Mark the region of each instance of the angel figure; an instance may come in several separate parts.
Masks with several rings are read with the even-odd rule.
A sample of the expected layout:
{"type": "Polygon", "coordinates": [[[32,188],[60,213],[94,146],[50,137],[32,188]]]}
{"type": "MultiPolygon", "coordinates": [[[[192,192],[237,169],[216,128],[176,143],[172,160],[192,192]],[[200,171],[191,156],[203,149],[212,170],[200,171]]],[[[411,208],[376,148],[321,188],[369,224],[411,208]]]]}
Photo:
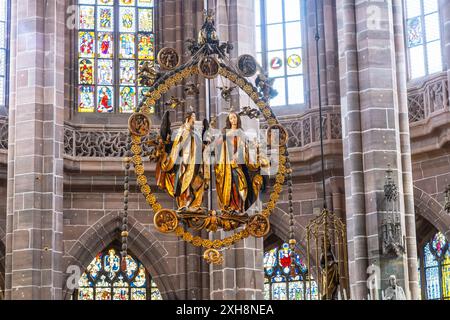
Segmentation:
{"type": "Polygon", "coordinates": [[[250,144],[242,128],[241,119],[238,113],[232,111],[228,116],[226,122],[226,126],[221,137],[216,140],[216,162],[214,166],[216,179],[216,189],[220,207],[222,211],[240,214],[244,214],[257,200],[264,181],[259,172],[262,167],[269,166],[268,161],[264,159],[250,162],[249,149],[250,144]]]}
{"type": "Polygon", "coordinates": [[[182,125],[173,139],[170,127],[169,111],[165,111],[160,131],[160,135],[159,148],[157,160],[156,173],[157,185],[168,193],[171,197],[175,198],[179,209],[201,208],[204,190],[208,187],[209,179],[209,166],[203,165],[202,158],[202,150],[203,146],[202,141],[201,134],[196,131],[194,127],[196,119],[196,114],[192,111],[188,112],[185,117],[182,125]]]}

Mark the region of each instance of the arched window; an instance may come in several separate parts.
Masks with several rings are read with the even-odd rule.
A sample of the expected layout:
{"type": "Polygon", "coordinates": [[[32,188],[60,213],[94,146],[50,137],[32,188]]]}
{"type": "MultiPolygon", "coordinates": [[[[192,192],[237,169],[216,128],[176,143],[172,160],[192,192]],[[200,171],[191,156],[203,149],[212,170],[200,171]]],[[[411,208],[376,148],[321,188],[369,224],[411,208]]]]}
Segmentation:
{"type": "Polygon", "coordinates": [[[441,28],[438,4],[438,0],[406,0],[406,39],[409,70],[409,77],[412,79],[417,78],[442,71],[443,67],[442,62],[441,37],[441,28]]]}
{"type": "MultiPolygon", "coordinates": [[[[264,270],[265,274],[264,295],[264,300],[308,300],[310,295],[309,278],[307,268],[303,258],[296,253],[294,262],[295,266],[293,271],[291,267],[292,262],[291,251],[288,244],[285,243],[280,246],[265,252],[264,257],[264,270]]],[[[312,295],[312,300],[318,300],[318,291],[316,282],[311,279],[312,295]]]]}
{"type": "Polygon", "coordinates": [[[439,232],[427,243],[423,246],[423,259],[421,263],[423,266],[423,274],[425,298],[428,300],[442,299],[446,300],[450,300],[450,256],[449,243],[443,234],[439,232]]]}
{"type": "Polygon", "coordinates": [[[256,24],[256,47],[258,60],[264,70],[266,70],[271,78],[275,78],[274,87],[279,93],[271,102],[272,106],[299,105],[304,103],[304,84],[302,58],[303,54],[302,20],[303,4],[303,0],[255,0],[256,24]]]}
{"type": "Polygon", "coordinates": [[[156,285],[152,280],[142,263],[132,256],[128,255],[126,259],[127,268],[126,271],[121,270],[121,258],[114,247],[112,247],[98,254],[88,267],[81,277],[78,284],[79,288],[74,293],[74,299],[81,300],[162,300],[161,295],[156,285]]]}
{"type": "Polygon", "coordinates": [[[8,102],[8,94],[9,88],[7,80],[9,76],[9,47],[10,21],[9,17],[10,13],[10,0],[0,0],[0,115],[2,115],[2,110],[6,113],[8,102]]]}
{"type": "Polygon", "coordinates": [[[143,87],[136,78],[137,69],[146,61],[153,63],[155,58],[154,41],[154,0],[79,0],[78,58],[78,112],[115,113],[128,113],[133,112],[147,88],[143,87]]]}

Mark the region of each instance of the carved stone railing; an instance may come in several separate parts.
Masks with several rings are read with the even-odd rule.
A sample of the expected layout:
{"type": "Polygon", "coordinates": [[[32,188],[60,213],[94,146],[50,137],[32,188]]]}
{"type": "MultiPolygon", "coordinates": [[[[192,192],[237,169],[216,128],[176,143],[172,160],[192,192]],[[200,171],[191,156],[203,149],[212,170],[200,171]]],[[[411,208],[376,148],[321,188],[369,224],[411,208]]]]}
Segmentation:
{"type": "MultiPolygon", "coordinates": [[[[279,119],[282,125],[286,128],[289,133],[288,147],[292,148],[305,147],[311,144],[320,142],[320,134],[319,111],[316,109],[311,109],[300,115],[294,116],[280,117],[279,119]]],[[[323,126],[324,140],[340,140],[342,137],[342,132],[340,107],[323,107],[323,126]]]]}
{"type": "Polygon", "coordinates": [[[410,84],[408,91],[408,98],[409,120],[411,124],[429,118],[434,113],[441,111],[449,111],[449,103],[448,82],[447,73],[441,73],[417,83],[410,84]]]}
{"type": "Polygon", "coordinates": [[[8,119],[5,117],[0,117],[0,150],[9,148],[8,147],[8,119]]]}

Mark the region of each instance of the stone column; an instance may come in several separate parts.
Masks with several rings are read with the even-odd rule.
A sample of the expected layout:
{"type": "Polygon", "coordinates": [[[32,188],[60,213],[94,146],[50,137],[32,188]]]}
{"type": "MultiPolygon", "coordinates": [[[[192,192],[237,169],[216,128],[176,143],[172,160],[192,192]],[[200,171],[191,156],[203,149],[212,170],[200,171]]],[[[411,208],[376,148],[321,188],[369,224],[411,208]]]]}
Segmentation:
{"type": "Polygon", "coordinates": [[[411,164],[408,115],[406,92],[405,56],[403,42],[402,1],[338,0],[337,6],[339,49],[339,58],[344,154],[344,161],[350,280],[352,299],[363,299],[367,297],[367,267],[373,264],[381,268],[381,285],[384,290],[387,286],[387,280],[390,274],[396,274],[399,283],[412,298],[417,298],[417,257],[415,241],[414,209],[412,193],[411,164]],[[383,204],[385,171],[389,163],[394,170],[394,179],[399,189],[399,200],[403,235],[405,236],[407,253],[396,259],[389,259],[381,255],[381,235],[380,226],[384,209],[383,204]]]}
{"type": "MultiPolygon", "coordinates": [[[[213,300],[243,300],[262,299],[263,284],[264,280],[263,271],[263,240],[249,237],[224,252],[225,261],[223,265],[211,266],[210,295],[213,300]]],[[[220,40],[224,42],[229,41],[233,44],[234,48],[231,54],[231,60],[235,63],[239,55],[246,54],[255,55],[254,8],[253,0],[208,1],[210,8],[216,10],[216,25],[220,40]]],[[[229,103],[220,98],[220,94],[216,88],[227,84],[216,80],[211,81],[212,103],[212,111],[219,116],[218,127],[223,128],[228,111],[229,103]]],[[[241,96],[237,95],[237,89],[230,102],[236,110],[242,105],[250,103],[244,93],[240,92],[241,96]]],[[[244,117],[242,123],[245,130],[259,130],[259,121],[248,121],[244,117]]],[[[222,238],[231,235],[231,233],[220,232],[220,235],[214,235],[222,238]]]]}
{"type": "Polygon", "coordinates": [[[61,267],[62,245],[63,161],[64,99],[64,53],[65,1],[61,0],[48,1],[42,0],[12,0],[11,87],[9,116],[10,122],[9,135],[6,257],[6,299],[61,299],[62,273],[61,267]]]}
{"type": "Polygon", "coordinates": [[[336,4],[334,0],[310,0],[305,3],[304,7],[306,22],[304,25],[306,30],[305,35],[307,40],[304,42],[307,50],[308,55],[304,65],[306,75],[308,75],[306,80],[309,88],[309,108],[317,108],[319,104],[317,85],[317,53],[315,41],[316,29],[315,2],[317,1],[318,11],[319,34],[320,38],[319,42],[320,62],[321,92],[321,101],[324,106],[340,104],[339,97],[339,82],[337,66],[338,65],[337,40],[336,4]]]}
{"type": "Polygon", "coordinates": [[[450,2],[445,0],[439,0],[439,7],[441,20],[442,30],[442,35],[441,42],[443,53],[443,62],[442,60],[444,70],[447,70],[448,76],[449,81],[450,79],[450,72],[449,68],[450,62],[450,2]]]}

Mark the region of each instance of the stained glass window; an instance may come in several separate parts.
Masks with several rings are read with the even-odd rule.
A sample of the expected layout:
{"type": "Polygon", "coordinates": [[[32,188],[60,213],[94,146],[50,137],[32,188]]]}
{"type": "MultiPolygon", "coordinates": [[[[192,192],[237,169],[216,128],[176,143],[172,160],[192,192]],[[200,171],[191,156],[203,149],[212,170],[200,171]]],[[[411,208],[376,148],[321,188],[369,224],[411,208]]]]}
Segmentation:
{"type": "Polygon", "coordinates": [[[264,257],[264,270],[265,274],[264,293],[264,299],[269,300],[309,300],[311,291],[311,300],[318,300],[318,291],[317,284],[313,279],[309,279],[308,271],[303,258],[299,254],[295,254],[293,258],[288,244],[285,243],[280,246],[265,252],[264,257]],[[311,286],[312,291],[310,289],[310,282],[311,286]]]}
{"type": "Polygon", "coordinates": [[[278,95],[271,101],[272,106],[299,105],[304,103],[303,44],[302,30],[303,0],[255,0],[256,24],[256,42],[257,58],[259,63],[268,73],[269,77],[276,79],[274,83],[274,88],[278,91],[278,95]]]}
{"type": "Polygon", "coordinates": [[[442,63],[441,40],[441,30],[438,4],[438,0],[406,0],[406,40],[409,62],[409,75],[411,79],[442,71],[443,67],[442,63]]]}
{"type": "Polygon", "coordinates": [[[6,109],[8,102],[8,80],[7,82],[9,71],[9,63],[8,59],[9,55],[9,35],[10,31],[9,16],[10,0],[0,0],[0,115],[2,110],[2,109],[6,109]]]}
{"type": "Polygon", "coordinates": [[[439,232],[423,247],[423,259],[424,273],[423,277],[425,282],[425,286],[424,290],[426,299],[431,300],[441,299],[450,300],[450,255],[449,244],[444,235],[439,232]]]}
{"type": "Polygon", "coordinates": [[[140,65],[146,61],[153,63],[155,59],[154,14],[154,0],[79,0],[78,47],[78,112],[115,113],[129,113],[133,112],[143,97],[139,96],[148,89],[136,81],[136,75],[140,65]]]}
{"type": "Polygon", "coordinates": [[[126,265],[127,267],[125,271],[121,269],[121,258],[119,253],[114,248],[110,248],[97,255],[87,268],[81,277],[78,283],[79,287],[74,294],[74,299],[81,300],[162,300],[161,295],[156,285],[149,275],[142,263],[130,255],[126,257],[126,265]]]}

